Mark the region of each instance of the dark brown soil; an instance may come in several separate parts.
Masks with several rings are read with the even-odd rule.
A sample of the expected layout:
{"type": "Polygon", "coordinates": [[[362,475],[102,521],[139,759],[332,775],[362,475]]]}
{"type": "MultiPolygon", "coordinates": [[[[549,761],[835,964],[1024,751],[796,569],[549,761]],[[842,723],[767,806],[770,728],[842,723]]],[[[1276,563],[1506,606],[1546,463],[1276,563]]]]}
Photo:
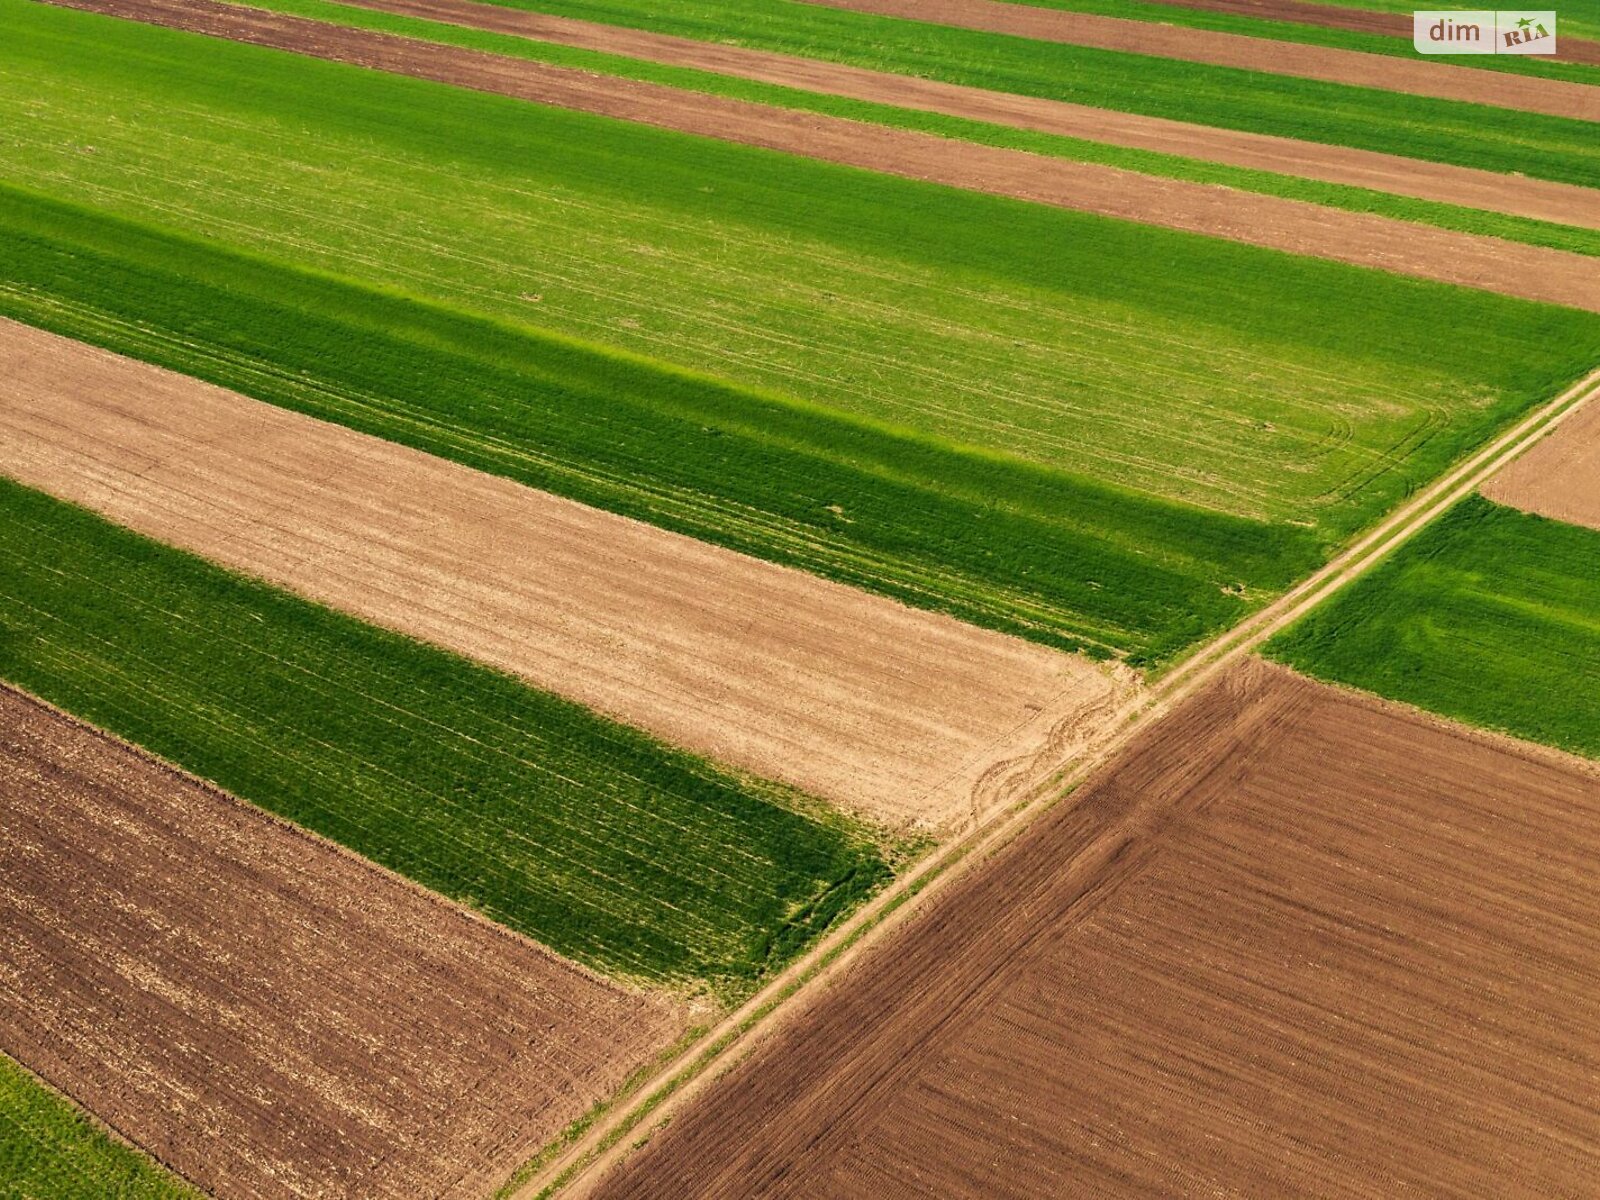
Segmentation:
{"type": "Polygon", "coordinates": [[[1225,188],[1169,179],[750,103],[343,27],[205,0],[56,0],[71,6],[293,51],[863,168],[1316,256],[1600,312],[1600,275],[1590,257],[1225,188]]]}
{"type": "Polygon", "coordinates": [[[6,687],[0,689],[0,1048],[168,1166],[220,1198],[357,1197],[370,1200],[481,1196],[672,1038],[685,1019],[666,1003],[619,989],[353,857],[144,757],[6,687]]]}
{"type": "Polygon", "coordinates": [[[1253,663],[1152,727],[1119,761],[939,898],[688,1108],[598,1189],[604,1197],[932,1197],[1587,1196],[1600,1172],[1600,892],[1591,885],[1600,843],[1600,775],[1576,761],[1464,730],[1253,663]]]}

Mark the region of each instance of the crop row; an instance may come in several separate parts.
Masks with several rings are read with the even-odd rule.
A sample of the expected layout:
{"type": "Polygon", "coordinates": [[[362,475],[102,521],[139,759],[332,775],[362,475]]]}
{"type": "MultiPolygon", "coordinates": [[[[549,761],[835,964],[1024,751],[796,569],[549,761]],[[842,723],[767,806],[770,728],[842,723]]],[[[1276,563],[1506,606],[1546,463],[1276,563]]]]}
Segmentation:
{"type": "Polygon", "coordinates": [[[686,754],[486,668],[243,578],[10,482],[0,482],[0,676],[229,790],[594,967],[649,982],[705,983],[735,993],[791,954],[889,874],[872,837],[841,819],[804,816],[781,791],[733,778],[686,754]]]}
{"type": "Polygon", "coordinates": [[[1526,513],[1475,496],[1461,503],[1388,560],[1271,643],[1268,653],[1316,677],[1357,687],[1437,713],[1593,757],[1600,753],[1600,532],[1526,513]]]}
{"type": "Polygon", "coordinates": [[[9,181],[120,215],[686,367],[903,429],[1238,515],[1315,524],[1334,540],[1371,519],[1510,412],[1575,375],[1600,345],[1600,319],[1337,264],[882,175],[78,12],[24,3],[8,33],[8,71],[0,76],[9,181]],[[1464,356],[1454,336],[1466,329],[1479,351],[1464,356]]]}
{"type": "MultiPolygon", "coordinates": [[[[501,5],[715,42],[736,30],[741,45],[990,89],[1136,113],[1594,186],[1600,179],[1600,152],[1587,122],[1266,73],[1051,42],[829,8],[799,0],[493,0],[501,5]]],[[[1263,41],[1263,62],[1271,62],[1272,45],[1263,41]]]]}
{"type": "MultiPolygon", "coordinates": [[[[723,75],[713,71],[665,64],[323,0],[248,0],[251,7],[447,45],[679,88],[693,93],[722,96],[783,108],[811,112],[1076,161],[1108,165],[1160,177],[1203,182],[1449,229],[1590,255],[1600,255],[1600,231],[1338,184],[940,114],[723,75]]],[[[1151,4],[1163,12],[1252,22],[1256,19],[1151,4]]],[[[1527,63],[1530,56],[1500,56],[1495,62],[1527,63]]]]}

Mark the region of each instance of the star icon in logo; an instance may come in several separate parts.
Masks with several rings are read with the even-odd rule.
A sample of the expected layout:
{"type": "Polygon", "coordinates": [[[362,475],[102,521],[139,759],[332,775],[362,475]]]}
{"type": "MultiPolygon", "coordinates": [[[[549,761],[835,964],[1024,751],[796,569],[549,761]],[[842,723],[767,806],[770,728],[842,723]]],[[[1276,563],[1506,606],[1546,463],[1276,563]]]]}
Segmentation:
{"type": "Polygon", "coordinates": [[[1529,28],[1533,23],[1530,18],[1524,17],[1519,20],[1518,24],[1520,28],[1525,29],[1529,28]]]}

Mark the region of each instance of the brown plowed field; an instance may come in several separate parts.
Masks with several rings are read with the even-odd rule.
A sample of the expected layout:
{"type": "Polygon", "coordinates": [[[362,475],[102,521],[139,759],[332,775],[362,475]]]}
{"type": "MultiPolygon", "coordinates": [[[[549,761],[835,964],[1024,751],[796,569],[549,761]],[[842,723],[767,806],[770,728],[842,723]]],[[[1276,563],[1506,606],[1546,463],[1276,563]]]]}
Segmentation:
{"type": "Polygon", "coordinates": [[[817,5],[1068,44],[1216,65],[1586,120],[1600,120],[1600,87],[1416,59],[1272,40],[1249,36],[1037,7],[1000,0],[804,0],[817,5]]]}
{"type": "MultiPolygon", "coordinates": [[[[1302,0],[1155,0],[1170,6],[1234,14],[1356,32],[1382,34],[1402,39],[1409,45],[1414,32],[1411,14],[1356,9],[1302,0]]],[[[1600,43],[1560,35],[1558,43],[1560,50],[1555,59],[1590,65],[1600,64],[1600,43]]]]}
{"type": "Polygon", "coordinates": [[[1485,484],[1481,490],[1493,500],[1531,512],[1600,530],[1600,404],[1591,403],[1485,484]]]}
{"type": "Polygon", "coordinates": [[[1600,275],[1590,257],[1301,202],[1025,153],[674,89],[238,7],[213,0],[52,0],[61,4],[404,74],[883,172],[1244,242],[1600,312],[1600,275]]]}
{"type": "Polygon", "coordinates": [[[1569,759],[1455,727],[1251,662],[1149,729],[1116,762],[940,896],[700,1098],[598,1190],[604,1197],[893,1197],[1446,1196],[1589,1197],[1600,1166],[1600,892],[1591,885],[1600,843],[1600,774],[1569,759]]]}
{"type": "Polygon", "coordinates": [[[8,689],[0,690],[0,1047],[128,1139],[220,1198],[359,1197],[367,1200],[481,1196],[676,1035],[685,1017],[659,999],[631,994],[8,689]]]}
{"type": "Polygon", "coordinates": [[[1600,228],[1600,193],[1586,188],[1348,148],[1192,124],[873,71],[855,67],[534,13],[468,0],[346,0],[353,5],[366,8],[833,95],[1125,147],[1154,151],[1577,226],[1600,228]]]}
{"type": "Polygon", "coordinates": [[[489,663],[714,759],[793,784],[891,822],[953,823],[970,815],[998,761],[1038,752],[1068,729],[1089,725],[1117,696],[1129,674],[698,542],[15,323],[0,321],[0,473],[105,514],[117,522],[346,611],[489,663]]]}

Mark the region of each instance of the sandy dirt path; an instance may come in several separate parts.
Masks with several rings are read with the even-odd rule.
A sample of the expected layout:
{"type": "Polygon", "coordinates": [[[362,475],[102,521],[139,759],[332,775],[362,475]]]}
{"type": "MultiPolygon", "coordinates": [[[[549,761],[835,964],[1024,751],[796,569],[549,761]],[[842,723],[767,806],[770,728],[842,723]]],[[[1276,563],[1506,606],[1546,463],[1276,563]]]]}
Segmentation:
{"type": "Polygon", "coordinates": [[[375,622],[473,657],[723,763],[794,785],[892,824],[958,825],[985,804],[1011,759],[1026,758],[1088,722],[1130,686],[1132,675],[673,534],[21,325],[0,321],[0,471],[147,534],[375,622]]]}
{"type": "Polygon", "coordinates": [[[1549,79],[1376,54],[1010,3],[1000,0],[804,0],[817,5],[1061,43],[1229,67],[1586,120],[1600,120],[1600,87],[1549,79]]]}
{"type": "Polygon", "coordinates": [[[864,961],[810,1012],[712,1088],[598,1192],[605,1197],[1015,1197],[1492,1195],[1579,1196],[1600,1170],[1600,950],[1590,932],[1600,920],[1600,895],[1583,883],[1600,848],[1600,777],[1590,765],[1473,732],[1250,663],[1151,729],[1113,765],[935,904],[893,947],[864,961]]]}
{"type": "Polygon", "coordinates": [[[120,1134],[222,1200],[357,1196],[378,1200],[480,1196],[679,1034],[688,1017],[660,999],[630,993],[8,688],[0,690],[0,1047],[120,1134]]]}
{"type": "Polygon", "coordinates": [[[253,10],[211,0],[52,0],[59,4],[287,50],[877,171],[1176,229],[1600,312],[1600,275],[1590,257],[1300,202],[1047,157],[674,89],[253,10]]]}
{"type": "Polygon", "coordinates": [[[1589,406],[1494,476],[1480,490],[1495,501],[1549,517],[1600,530],[1600,406],[1589,406]]]}
{"type": "Polygon", "coordinates": [[[1600,228],[1600,192],[1576,186],[1274,136],[1228,130],[885,73],[821,61],[539,14],[468,0],[344,0],[356,6],[811,91],[1125,147],[1159,152],[1589,228],[1600,228]]]}
{"type": "MultiPolygon", "coordinates": [[[[1410,44],[1413,36],[1413,21],[1410,13],[1396,13],[1349,8],[1305,0],[1154,0],[1168,6],[1195,9],[1311,25],[1334,29],[1391,36],[1410,44]]],[[[1600,43],[1559,35],[1558,42],[1560,50],[1554,59],[1589,65],[1600,65],[1600,43]]]]}

